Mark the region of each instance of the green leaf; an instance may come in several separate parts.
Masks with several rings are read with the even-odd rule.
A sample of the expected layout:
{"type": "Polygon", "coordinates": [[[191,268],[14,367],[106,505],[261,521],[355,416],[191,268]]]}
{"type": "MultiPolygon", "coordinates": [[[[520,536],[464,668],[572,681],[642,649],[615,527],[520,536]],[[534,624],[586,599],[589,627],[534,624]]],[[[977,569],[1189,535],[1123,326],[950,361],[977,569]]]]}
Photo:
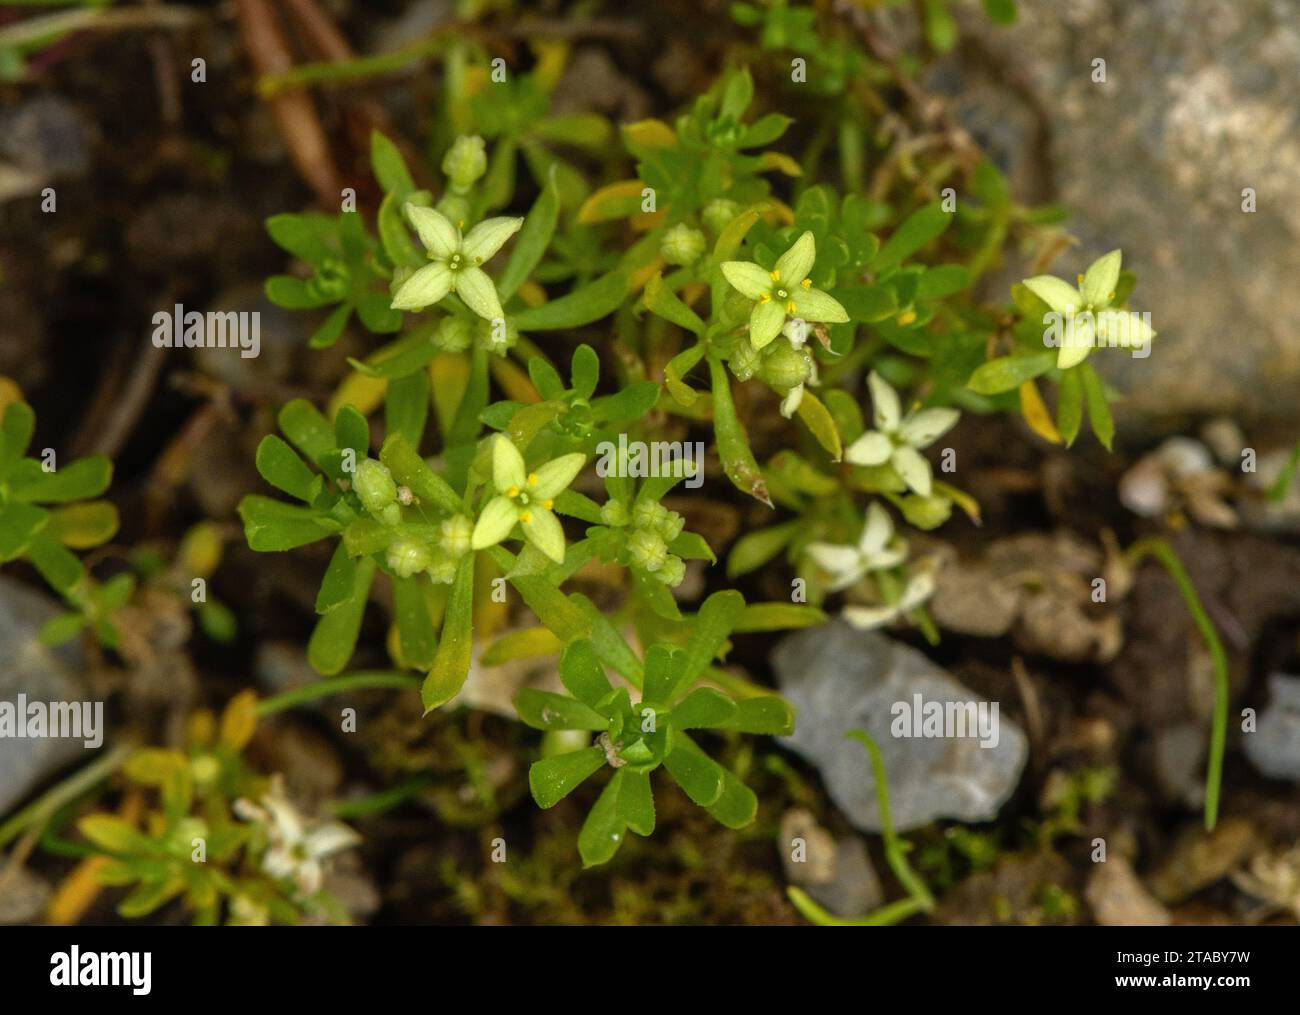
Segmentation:
{"type": "Polygon", "coordinates": [[[772,507],[765,482],[752,453],[744,427],[736,412],[725,367],[716,356],[708,356],[712,382],[715,437],[726,475],[738,489],[772,507]]]}
{"type": "Polygon", "coordinates": [[[725,769],[721,769],[723,781],[721,794],[715,803],[708,807],[709,813],[724,826],[733,829],[739,829],[747,826],[754,820],[757,810],[757,799],[754,793],[737,778],[725,769]]]}
{"type": "Polygon", "coordinates": [[[428,262],[421,249],[412,238],[401,213],[402,199],[394,192],[390,192],[381,202],[377,218],[377,227],[381,244],[390,261],[397,267],[419,268],[428,262]]]}
{"type": "Polygon", "coordinates": [[[0,505],[0,562],[13,560],[22,554],[33,537],[48,525],[51,513],[39,507],[21,502],[11,501],[0,505]]]}
{"type": "Polygon", "coordinates": [[[737,711],[736,703],[721,692],[711,687],[698,687],[687,696],[672,710],[672,723],[674,729],[715,728],[721,726],[734,717],[737,711]]]}
{"type": "Polygon", "coordinates": [[[600,376],[600,362],[598,354],[592,347],[584,343],[579,345],[572,355],[570,375],[572,387],[579,398],[589,399],[595,391],[600,376]]]}
{"type": "Polygon", "coordinates": [[[673,778],[692,801],[703,808],[715,804],[723,792],[725,770],[710,758],[683,732],[673,737],[673,748],[664,759],[664,766],[673,778]]]}
{"type": "Polygon", "coordinates": [[[411,447],[418,447],[424,433],[430,404],[430,384],[427,371],[417,370],[408,375],[390,380],[385,400],[385,420],[387,432],[404,438],[411,447]]]}
{"type": "Polygon", "coordinates": [[[623,779],[619,790],[618,801],[620,817],[627,826],[641,836],[648,836],[653,833],[655,826],[655,812],[649,772],[629,769],[622,769],[623,779]]]}
{"type": "Polygon", "coordinates": [[[967,387],[980,394],[994,395],[1017,389],[1024,383],[1045,373],[1056,365],[1057,351],[1050,349],[1046,351],[995,358],[983,364],[974,371],[967,382],[967,387]]]}
{"type": "Polygon", "coordinates": [[[314,497],[316,476],[286,442],[274,435],[267,435],[260,441],[255,458],[256,468],[265,481],[281,491],[309,503],[314,497]]]}
{"type": "Polygon", "coordinates": [[[547,809],[555,805],[605,764],[605,756],[601,747],[594,746],[580,750],[558,755],[535,762],[529,768],[529,785],[534,800],[540,808],[547,809]]]}
{"type": "Polygon", "coordinates": [[[646,284],[644,292],[644,304],[651,312],[697,335],[702,335],[705,329],[704,321],[674,293],[664,282],[660,272],[656,272],[646,284]]]}
{"type": "Polygon", "coordinates": [[[440,639],[433,664],[422,687],[421,694],[426,714],[450,700],[459,692],[468,676],[473,642],[472,626],[474,566],[477,554],[468,553],[460,560],[449,598],[440,639]]]}
{"type": "Polygon", "coordinates": [[[664,645],[654,645],[647,651],[644,674],[643,701],[666,705],[670,700],[677,678],[680,656],[664,645]]]}
{"type": "Polygon", "coordinates": [[[342,671],[353,654],[363,617],[365,607],[376,568],[374,561],[368,558],[360,558],[353,572],[353,583],[349,596],[320,618],[308,642],[308,660],[316,671],[325,675],[333,675],[342,671]]]}
{"type": "Polygon", "coordinates": [[[391,140],[378,131],[371,131],[371,166],[376,179],[386,193],[395,193],[399,202],[404,200],[416,187],[399,150],[391,140]]]}
{"type": "Polygon", "coordinates": [[[389,469],[396,483],[407,487],[421,500],[432,504],[444,511],[453,514],[462,511],[461,498],[449,484],[440,476],[419,456],[411,442],[402,434],[396,433],[386,439],[380,453],[380,459],[389,469]]]}
{"type": "Polygon", "coordinates": [[[5,409],[2,421],[0,421],[0,477],[7,475],[12,466],[21,459],[30,444],[35,428],[35,414],[31,407],[23,402],[17,401],[9,404],[5,409]]]}
{"type": "Polygon", "coordinates": [[[805,424],[821,446],[831,456],[832,461],[839,462],[842,456],[841,439],[834,420],[824,405],[811,391],[805,390],[800,401],[797,412],[799,417],[805,424]]]}
{"type": "Polygon", "coordinates": [[[43,533],[37,533],[29,538],[25,553],[47,583],[55,590],[66,595],[75,589],[85,579],[85,572],[78,558],[58,542],[43,533]]]}
{"type": "Polygon", "coordinates": [[[519,232],[508,262],[496,284],[498,295],[503,304],[511,297],[540,263],[549,245],[557,224],[560,206],[555,167],[548,171],[547,183],[526,218],[519,232]]]}
{"type": "Polygon", "coordinates": [[[826,622],[827,615],[816,607],[779,602],[747,604],[734,628],[734,633],[745,633],[808,628],[826,622]]]}
{"type": "Polygon", "coordinates": [[[299,398],[286,403],[279,412],[278,423],[280,429],[294,446],[312,462],[318,464],[324,455],[335,448],[335,436],[333,428],[325,417],[306,399],[299,398]]]}
{"type": "Polygon", "coordinates": [[[316,513],[304,506],[290,504],[260,495],[248,495],[241,499],[238,510],[244,525],[246,539],[251,549],[260,552],[282,551],[315,542],[337,532],[337,525],[325,524],[316,513]]]}
{"type": "Polygon", "coordinates": [[[794,711],[784,699],[776,695],[761,695],[736,702],[736,710],[731,717],[719,724],[719,728],[752,734],[786,736],[793,734],[795,721],[794,711]]]}
{"type": "Polygon", "coordinates": [[[74,461],[51,472],[46,472],[40,463],[33,459],[25,459],[17,464],[9,476],[9,492],[16,499],[29,502],[50,503],[63,503],[94,498],[104,493],[110,485],[113,469],[112,461],[103,455],[94,455],[74,461]]]}
{"type": "Polygon", "coordinates": [[[100,500],[78,503],[55,509],[51,512],[49,534],[68,547],[75,549],[87,549],[104,544],[118,531],[119,515],[116,507],[108,501],[100,500]]]}
{"type": "Polygon", "coordinates": [[[1057,428],[1065,442],[1067,447],[1071,446],[1077,437],[1082,420],[1083,402],[1083,387],[1079,370],[1066,370],[1061,375],[1058,393],[1057,418],[1057,428]]]}
{"type": "Polygon", "coordinates": [[[514,704],[521,720],[530,727],[541,730],[572,730],[605,731],[609,725],[609,720],[582,702],[570,697],[525,687],[516,696],[514,704]]]}
{"type": "Polygon", "coordinates": [[[686,560],[708,560],[711,564],[716,562],[716,556],[707,542],[699,533],[683,531],[670,543],[668,548],[670,552],[679,556],[686,560]]]}
{"type": "Polygon", "coordinates": [[[350,448],[356,453],[357,462],[369,456],[370,442],[369,425],[365,417],[351,405],[344,405],[336,412],[334,424],[335,447],[341,449],[350,448]]]}
{"type": "Polygon", "coordinates": [[[1090,363],[1084,362],[1079,367],[1091,426],[1094,433],[1100,442],[1108,451],[1112,450],[1115,427],[1103,382],[1090,363]]]}
{"type": "Polygon", "coordinates": [[[599,658],[603,663],[622,675],[637,688],[643,687],[644,669],[640,660],[611,620],[587,598],[575,593],[571,598],[587,622],[591,641],[599,658]]]}
{"type": "Polygon", "coordinates": [[[562,652],[564,645],[549,629],[539,626],[531,628],[513,630],[503,635],[486,651],[482,654],[480,661],[483,666],[491,667],[521,659],[530,659],[562,652]]]}
{"type": "Polygon", "coordinates": [[[653,408],[659,399],[660,387],[656,382],[647,380],[631,384],[614,394],[595,399],[591,404],[594,421],[615,424],[626,423],[638,420],[653,408]]]}
{"type": "Polygon", "coordinates": [[[962,291],[970,285],[972,280],[969,270],[964,266],[956,264],[949,264],[925,269],[918,280],[916,295],[919,300],[935,300],[950,296],[962,291]]]}
{"type": "Polygon", "coordinates": [[[743,535],[734,545],[727,559],[727,576],[732,579],[748,574],[771,561],[791,542],[801,529],[802,523],[798,520],[756,530],[743,535]]]}
{"type": "Polygon", "coordinates": [[[402,660],[406,665],[426,670],[433,665],[437,640],[425,595],[423,581],[417,577],[394,577],[393,582],[395,619],[397,623],[402,660]]]}
{"type": "Polygon", "coordinates": [[[566,387],[558,371],[548,362],[540,356],[533,356],[528,361],[527,368],[530,379],[544,400],[548,401],[560,399],[564,394],[566,387]]]}
{"type": "Polygon", "coordinates": [[[561,659],[559,667],[560,679],[568,691],[579,701],[594,708],[612,689],[599,660],[594,646],[590,640],[580,639],[569,645],[561,659]]]}
{"type": "Polygon", "coordinates": [[[528,308],[512,316],[520,331],[541,331],[571,328],[591,323],[607,316],[619,307],[627,293],[628,281],[625,270],[617,269],[570,293],[535,308],[528,308]]]}
{"type": "Polygon", "coordinates": [[[316,214],[280,214],[269,217],[265,222],[267,232],[275,243],[290,254],[311,265],[318,265],[331,256],[332,251],[325,238],[334,230],[335,223],[325,216],[316,214]]]}
{"type": "Polygon", "coordinates": [[[348,601],[352,596],[356,580],[356,562],[347,554],[344,542],[340,541],[333,554],[318,591],[314,611],[319,614],[326,614],[348,601]]]}
{"type": "Polygon", "coordinates": [[[697,400],[699,393],[683,381],[684,376],[699,363],[707,351],[707,346],[703,341],[678,353],[665,365],[665,385],[673,399],[680,405],[689,407],[697,400]]]}
{"type": "Polygon", "coordinates": [[[349,358],[349,363],[359,372],[369,377],[388,379],[401,378],[415,372],[424,372],[421,368],[438,356],[439,350],[433,339],[435,326],[428,323],[380,349],[363,361],[349,358]]]}
{"type": "Polygon", "coordinates": [[[308,286],[306,280],[287,275],[277,275],[268,278],[264,286],[265,295],[275,306],[292,310],[315,309],[335,301],[319,295],[308,286]]]}
{"type": "Polygon", "coordinates": [[[627,826],[627,822],[624,816],[624,806],[620,799],[626,784],[628,768],[619,768],[614,774],[589,813],[579,833],[578,844],[584,867],[595,866],[606,862],[613,857],[622,843],[627,826]]]}
{"type": "Polygon", "coordinates": [[[953,214],[943,211],[941,203],[935,202],[916,210],[902,222],[882,247],[872,262],[872,269],[878,274],[897,267],[906,259],[946,231],[953,218],[953,214]]]}
{"type": "Polygon", "coordinates": [[[1008,25],[1015,23],[1017,16],[1017,9],[1015,0],[983,0],[983,7],[988,17],[997,24],[1008,25]]]}
{"type": "Polygon", "coordinates": [[[713,661],[719,653],[741,617],[745,607],[744,597],[736,590],[726,590],[711,594],[701,606],[693,622],[692,634],[685,649],[685,659],[672,698],[676,698],[685,692],[713,661]]]}

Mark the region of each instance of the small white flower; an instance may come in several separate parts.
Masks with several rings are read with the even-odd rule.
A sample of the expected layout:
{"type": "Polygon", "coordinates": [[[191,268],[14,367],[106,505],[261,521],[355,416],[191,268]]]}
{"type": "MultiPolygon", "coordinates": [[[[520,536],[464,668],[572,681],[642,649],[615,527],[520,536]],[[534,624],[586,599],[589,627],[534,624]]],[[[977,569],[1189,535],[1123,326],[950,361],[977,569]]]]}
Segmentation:
{"type": "Polygon", "coordinates": [[[909,574],[897,603],[874,606],[846,605],[842,611],[843,618],[854,627],[863,630],[877,628],[901,618],[924,603],[932,596],[935,589],[934,563],[927,560],[909,574]]]}
{"type": "Polygon", "coordinates": [[[305,821],[285,793],[283,782],[277,775],[272,781],[271,790],[255,804],[245,799],[236,800],[233,805],[234,813],[241,819],[259,824],[264,828],[269,845],[262,859],[263,870],[273,878],[293,881],[302,896],[311,895],[320,889],[324,877],[323,861],[330,855],[355,846],[361,842],[360,836],[348,826],[330,820],[311,822],[305,821]]]}
{"type": "Polygon", "coordinates": [[[844,458],[852,464],[868,466],[890,463],[909,488],[924,497],[931,496],[932,467],[919,451],[933,443],[956,423],[960,415],[958,410],[950,408],[917,409],[903,418],[898,393],[873,370],[868,379],[873,405],[874,430],[867,431],[846,449],[844,458]]]}
{"type": "Polygon", "coordinates": [[[893,523],[888,513],[879,502],[873,501],[867,511],[866,521],[856,546],[813,542],[807,549],[814,562],[833,578],[827,591],[834,592],[849,587],[871,572],[894,567],[906,560],[908,551],[906,540],[895,535],[893,523]]]}

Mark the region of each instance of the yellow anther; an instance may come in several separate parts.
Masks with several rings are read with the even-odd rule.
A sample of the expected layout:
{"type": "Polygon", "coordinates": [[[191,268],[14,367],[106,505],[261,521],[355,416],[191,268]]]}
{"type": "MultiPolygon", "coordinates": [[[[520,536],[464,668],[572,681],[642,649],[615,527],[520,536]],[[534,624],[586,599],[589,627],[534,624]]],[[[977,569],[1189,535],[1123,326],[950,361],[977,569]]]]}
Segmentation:
{"type": "Polygon", "coordinates": [[[786,310],[788,314],[793,315],[797,312],[797,308],[795,302],[791,300],[786,303],[786,310]]]}
{"type": "Polygon", "coordinates": [[[800,284],[805,290],[811,288],[811,279],[805,277],[800,284]]]}
{"type": "Polygon", "coordinates": [[[507,492],[507,496],[511,498],[515,498],[519,495],[520,491],[519,486],[511,486],[507,492]]]}
{"type": "Polygon", "coordinates": [[[917,315],[914,311],[909,309],[898,316],[897,321],[898,324],[904,326],[911,324],[916,320],[917,315]]]}
{"type": "Polygon", "coordinates": [[[1082,284],[1084,280],[1084,275],[1079,273],[1076,277],[1077,284],[1082,284]]]}
{"type": "Polygon", "coordinates": [[[1115,299],[1116,293],[1113,291],[1108,294],[1108,301],[1112,301],[1115,299]]]}
{"type": "Polygon", "coordinates": [[[536,473],[530,473],[527,478],[527,483],[529,486],[533,486],[537,485],[538,481],[538,477],[536,473]]]}
{"type": "Polygon", "coordinates": [[[779,271],[773,270],[770,274],[770,278],[773,282],[777,282],[780,280],[780,276],[779,271]]]}
{"type": "Polygon", "coordinates": [[[771,301],[772,298],[770,293],[763,292],[760,296],[759,300],[760,304],[765,304],[771,301]]]}
{"type": "Polygon", "coordinates": [[[546,499],[543,503],[544,508],[549,509],[553,508],[554,503],[554,499],[546,499]]]}
{"type": "Polygon", "coordinates": [[[532,513],[528,511],[525,511],[520,514],[520,520],[525,523],[530,523],[532,520],[532,513]]]}

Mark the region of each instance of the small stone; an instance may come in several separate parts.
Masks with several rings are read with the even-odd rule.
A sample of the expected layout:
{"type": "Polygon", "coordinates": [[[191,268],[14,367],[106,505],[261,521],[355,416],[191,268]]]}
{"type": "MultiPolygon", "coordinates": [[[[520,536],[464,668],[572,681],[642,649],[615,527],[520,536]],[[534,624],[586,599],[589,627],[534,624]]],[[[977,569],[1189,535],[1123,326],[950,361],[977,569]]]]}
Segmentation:
{"type": "Polygon", "coordinates": [[[1243,750],[1254,767],[1268,777],[1300,782],[1300,677],[1274,673],[1269,680],[1270,702],[1258,715],[1256,731],[1242,733],[1243,750]]]}
{"type": "Polygon", "coordinates": [[[1156,898],[1167,904],[1178,903],[1225,877],[1239,866],[1255,847],[1255,832],[1252,823],[1240,818],[1230,818],[1221,821],[1213,832],[1207,832],[1198,826],[1189,827],[1178,837],[1163,863],[1150,879],[1150,887],[1156,898]]]}
{"type": "Polygon", "coordinates": [[[794,735],[786,743],[820,770],[835,804],[863,831],[880,832],[881,826],[871,762],[861,743],[846,738],[847,731],[862,729],[878,742],[887,772],[894,823],[899,831],[917,828],[941,817],[973,822],[991,820],[1014,790],[1027,758],[1027,738],[1017,725],[999,713],[987,748],[978,737],[893,737],[893,708],[900,701],[914,707],[917,694],[923,703],[981,703],[981,699],[922,654],[877,632],[859,631],[841,620],[784,638],[772,656],[781,690],[800,714],[794,735]]]}
{"type": "Polygon", "coordinates": [[[1092,910],[1097,923],[1103,926],[1167,926],[1171,921],[1169,911],[1148,892],[1126,859],[1113,855],[1104,862],[1096,864],[1085,889],[1085,899],[1092,910]]]}

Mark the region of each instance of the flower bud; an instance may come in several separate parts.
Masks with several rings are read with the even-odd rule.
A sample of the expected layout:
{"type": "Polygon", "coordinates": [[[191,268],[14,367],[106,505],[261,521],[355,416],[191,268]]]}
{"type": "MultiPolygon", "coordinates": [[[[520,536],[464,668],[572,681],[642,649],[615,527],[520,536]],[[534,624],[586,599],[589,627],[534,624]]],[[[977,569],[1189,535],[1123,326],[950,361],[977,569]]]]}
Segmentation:
{"type": "Polygon", "coordinates": [[[719,198],[710,201],[702,210],[701,216],[705,226],[715,234],[720,234],[725,228],[740,212],[740,207],[738,203],[729,199],[719,198]]]}
{"type": "Polygon", "coordinates": [[[619,500],[611,500],[602,506],[601,513],[602,524],[612,527],[619,527],[628,525],[631,516],[625,501],[619,500]]]}
{"type": "Polygon", "coordinates": [[[456,193],[448,192],[437,202],[436,209],[454,224],[459,225],[467,221],[471,212],[471,208],[467,199],[456,193]]]}
{"type": "Polygon", "coordinates": [[[758,377],[782,394],[807,380],[812,370],[812,355],[806,348],[796,349],[786,342],[773,342],[765,350],[762,361],[758,369],[758,377]]]}
{"type": "Polygon", "coordinates": [[[407,578],[428,568],[433,562],[433,554],[427,546],[415,539],[403,537],[393,541],[388,547],[386,560],[389,568],[398,577],[407,578]]]}
{"type": "Polygon", "coordinates": [[[469,348],[474,336],[474,324],[465,318],[453,315],[445,318],[441,321],[434,335],[434,343],[442,350],[448,352],[462,352],[469,348]]]}
{"type": "Polygon", "coordinates": [[[632,534],[627,545],[632,565],[653,573],[663,566],[667,556],[667,549],[663,540],[656,532],[646,529],[637,529],[632,534]]]}
{"type": "Polygon", "coordinates": [[[397,486],[387,467],[377,460],[366,458],[358,465],[353,482],[353,486],[363,505],[372,515],[379,516],[390,506],[396,507],[397,486]]]}
{"type": "Polygon", "coordinates": [[[442,522],[440,529],[440,536],[439,545],[452,560],[458,560],[466,554],[471,549],[471,539],[474,526],[472,521],[466,516],[458,514],[442,522]]]}
{"type": "Polygon", "coordinates": [[[438,554],[432,564],[428,569],[429,576],[434,583],[447,584],[453,584],[457,571],[457,563],[446,555],[438,554]]]}
{"type": "Polygon", "coordinates": [[[661,241],[660,254],[669,265],[686,266],[694,264],[705,253],[707,242],[703,233],[683,223],[679,223],[665,233],[661,241]]]}
{"type": "Polygon", "coordinates": [[[728,364],[733,374],[742,382],[751,379],[757,371],[762,360],[762,354],[747,341],[737,343],[729,358],[728,364]]]}
{"type": "Polygon", "coordinates": [[[680,535],[684,526],[684,519],[681,514],[664,508],[663,514],[657,520],[656,529],[666,543],[670,543],[680,535]]]}
{"type": "Polygon", "coordinates": [[[685,563],[679,556],[671,554],[666,558],[662,567],[655,573],[655,577],[668,587],[674,588],[680,585],[685,576],[685,563]]]}
{"type": "Polygon", "coordinates": [[[458,137],[444,156],[441,167],[453,191],[464,194],[486,172],[488,164],[484,139],[476,135],[463,135],[458,137]]]}
{"type": "Polygon", "coordinates": [[[632,513],[632,523],[635,528],[656,529],[668,510],[656,501],[646,499],[638,502],[634,506],[632,513]]]}
{"type": "Polygon", "coordinates": [[[307,283],[307,290],[318,299],[329,301],[339,300],[345,296],[349,286],[350,274],[345,263],[335,258],[327,258],[307,283]]]}

